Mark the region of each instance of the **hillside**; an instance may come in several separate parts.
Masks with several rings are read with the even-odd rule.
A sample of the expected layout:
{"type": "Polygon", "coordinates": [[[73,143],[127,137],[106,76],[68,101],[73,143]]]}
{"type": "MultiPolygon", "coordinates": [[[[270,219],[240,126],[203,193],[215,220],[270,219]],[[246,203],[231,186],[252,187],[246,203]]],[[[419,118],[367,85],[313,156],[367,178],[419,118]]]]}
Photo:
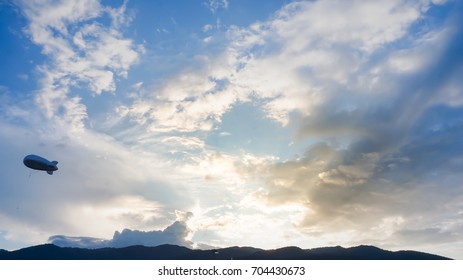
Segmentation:
{"type": "Polygon", "coordinates": [[[211,250],[195,250],[175,245],[162,245],[154,247],[134,246],[119,248],[88,249],[59,247],[52,244],[45,244],[12,251],[0,250],[0,259],[19,260],[221,260],[232,259],[255,260],[444,260],[449,258],[436,255],[414,251],[388,251],[376,247],[363,245],[349,248],[344,248],[339,246],[311,249],[302,249],[298,247],[287,247],[271,250],[265,250],[257,248],[247,247],[233,247],[211,250]]]}

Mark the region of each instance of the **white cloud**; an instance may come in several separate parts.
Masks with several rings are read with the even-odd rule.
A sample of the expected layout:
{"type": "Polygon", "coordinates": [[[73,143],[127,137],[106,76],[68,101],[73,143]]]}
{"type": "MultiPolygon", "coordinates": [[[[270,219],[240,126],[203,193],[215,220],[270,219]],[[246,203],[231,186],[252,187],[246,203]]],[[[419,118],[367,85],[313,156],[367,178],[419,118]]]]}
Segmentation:
{"type": "Polygon", "coordinates": [[[153,91],[151,95],[147,97],[140,96],[135,98],[135,102],[129,107],[123,106],[117,110],[123,111],[125,115],[139,123],[149,123],[149,130],[159,132],[163,132],[182,131],[186,132],[193,131],[210,131],[218,124],[225,113],[230,110],[233,104],[248,99],[244,94],[237,92],[233,88],[229,88],[226,79],[222,80],[202,69],[197,69],[193,71],[168,79],[162,87],[153,91]]]}
{"type": "Polygon", "coordinates": [[[30,117],[35,114],[29,110],[24,109],[31,106],[30,101],[31,100],[16,101],[12,93],[8,87],[0,85],[0,108],[2,112],[1,117],[6,120],[23,119],[35,119],[35,117],[30,117]]]}
{"type": "Polygon", "coordinates": [[[235,43],[232,48],[242,66],[230,82],[250,90],[260,98],[271,99],[264,105],[269,117],[287,125],[289,112],[296,111],[310,115],[314,108],[330,100],[332,95],[342,90],[349,92],[353,82],[371,62],[370,56],[383,47],[404,37],[408,29],[420,16],[427,7],[427,3],[417,4],[403,3],[399,1],[377,1],[373,3],[337,1],[316,1],[312,2],[294,2],[281,9],[272,20],[255,24],[247,29],[235,29],[229,34],[235,43]],[[258,48],[253,54],[249,53],[250,48],[258,48]]]}
{"type": "MultiPolygon", "coordinates": [[[[231,209],[198,210],[193,222],[197,241],[209,235],[218,240],[236,241],[244,236],[251,241],[252,233],[244,229],[244,224],[261,219],[268,222],[268,209],[280,209],[279,215],[292,216],[291,223],[272,222],[288,229],[287,234],[296,238],[298,232],[313,244],[332,245],[355,245],[365,240],[377,244],[410,226],[420,213],[436,211],[423,208],[429,203],[415,198],[416,192],[438,193],[428,184],[424,186],[423,181],[411,179],[396,170],[408,170],[411,161],[419,161],[416,151],[405,152],[408,144],[412,146],[414,128],[421,116],[447,94],[457,103],[459,83],[452,78],[447,81],[429,79],[429,84],[422,81],[433,71],[440,72],[443,66],[440,59],[456,33],[448,33],[446,23],[434,29],[419,25],[430,4],[426,2],[380,1],[374,3],[335,1],[292,2],[266,22],[255,23],[247,28],[232,27],[227,31],[228,47],[215,58],[203,57],[195,61],[194,70],[187,70],[154,90],[151,96],[139,96],[134,106],[125,111],[126,115],[149,124],[153,131],[171,132],[178,130],[187,132],[208,131],[220,126],[222,118],[229,109],[238,103],[253,100],[262,107],[268,117],[284,125],[294,122],[301,125],[297,141],[310,138],[312,142],[303,155],[286,161],[238,159],[238,155],[219,153],[203,148],[196,154],[191,153],[181,170],[186,174],[192,174],[194,185],[201,176],[207,180],[196,193],[209,193],[209,200],[198,198],[198,204],[209,204],[212,197],[231,209]],[[231,198],[225,200],[206,185],[210,182],[225,186],[231,198]],[[233,211],[236,206],[245,201],[251,202],[249,208],[233,211]],[[410,35],[410,28],[416,23],[421,31],[410,35]],[[444,92],[437,90],[441,82],[446,85],[444,92]],[[245,200],[237,199],[247,193],[245,200]]],[[[439,217],[430,215],[419,223],[421,228],[438,221],[439,217]]],[[[442,193],[441,202],[448,201],[449,193],[442,193]]],[[[424,175],[434,168],[422,166],[424,175]]],[[[458,71],[451,70],[453,78],[458,71]]],[[[257,228],[266,228],[260,223],[257,228]]]]}
{"type": "Polygon", "coordinates": [[[112,26],[117,29],[125,25],[127,25],[134,19],[134,15],[131,11],[127,11],[127,6],[128,0],[124,0],[123,4],[119,7],[115,8],[109,6],[105,7],[104,6],[104,10],[110,14],[110,17],[112,22],[112,26]]]}
{"type": "Polygon", "coordinates": [[[143,86],[143,82],[139,82],[132,85],[132,87],[133,89],[138,90],[143,86]]]}
{"type": "MultiPolygon", "coordinates": [[[[191,246],[190,240],[219,245],[244,245],[265,243],[261,233],[276,232],[271,238],[272,244],[290,245],[297,241],[311,246],[349,244],[366,241],[394,246],[384,240],[391,238],[402,244],[415,235],[430,243],[432,235],[452,240],[461,229],[459,225],[439,223],[461,206],[457,201],[462,198],[446,189],[458,188],[461,177],[450,170],[460,170],[460,146],[454,141],[442,142],[440,136],[445,134],[450,139],[460,139],[460,122],[456,112],[445,106],[437,111],[430,110],[437,104],[456,106],[461,103],[461,67],[441,60],[459,29],[448,31],[448,22],[434,30],[420,22],[430,5],[430,1],[379,1],[368,3],[357,1],[305,1],[290,3],[265,22],[258,22],[246,28],[230,27],[226,34],[212,35],[210,45],[226,37],[226,48],[190,58],[191,65],[160,83],[139,82],[131,86],[133,104],[121,104],[115,109],[117,114],[101,125],[112,137],[95,134],[83,128],[88,113],[79,96],[71,96],[70,89],[76,87],[90,89],[95,95],[116,90],[116,77],[126,77],[131,66],[138,61],[143,50],[116,29],[131,20],[124,19],[125,4],[116,11],[94,4],[92,12],[80,7],[76,16],[63,6],[64,14],[51,13],[50,19],[30,16],[29,34],[52,60],[40,68],[43,75],[36,102],[49,118],[56,117],[58,126],[45,126],[37,138],[48,145],[65,144],[70,148],[59,151],[47,147],[53,157],[62,158],[60,173],[83,183],[79,185],[59,180],[67,189],[53,195],[59,206],[27,200],[36,208],[43,207],[58,225],[50,229],[40,225],[44,218],[27,213],[19,224],[31,222],[41,237],[53,230],[61,230],[67,235],[106,235],[115,228],[138,228],[117,233],[112,239],[61,236],[52,238],[56,243],[95,247],[110,244],[121,246],[142,242],[151,245],[168,240],[191,246]],[[223,117],[237,104],[250,101],[264,111],[267,117],[281,124],[300,128],[291,148],[309,143],[305,153],[281,162],[274,156],[257,156],[247,151],[221,152],[208,146],[207,135],[221,126],[223,117]],[[175,209],[195,211],[195,217],[180,220],[167,230],[150,231],[154,224],[170,224],[175,209]],[[113,26],[105,27],[98,20],[103,13],[112,14],[113,26]],[[64,138],[69,126],[79,131],[71,141],[64,138]],[[92,226],[86,229],[78,220],[84,215],[92,226]],[[76,165],[75,174],[63,167],[76,165]],[[453,121],[445,121],[439,116],[448,114],[453,121]],[[410,35],[411,25],[421,31],[410,35]],[[455,149],[450,152],[442,148],[444,144],[455,149]],[[424,193],[431,195],[436,202],[431,203],[424,193]],[[97,173],[115,175],[104,178],[97,173]],[[87,159],[76,163],[75,157],[87,159]],[[433,158],[434,165],[425,159],[433,158]],[[431,73],[445,73],[435,77],[431,73]]],[[[7,106],[12,116],[21,117],[32,114],[18,107],[7,106]]],[[[228,2],[207,2],[212,12],[228,6],[228,2]]],[[[36,15],[45,5],[30,5],[30,15],[36,15]]],[[[28,132],[14,130],[9,139],[28,132]]],[[[13,224],[7,214],[1,224],[13,224]]],[[[3,125],[4,137],[13,129],[3,125]]],[[[222,140],[240,136],[234,131],[222,140]]],[[[9,239],[22,227],[13,227],[9,239]]]]}
{"type": "Polygon", "coordinates": [[[291,52],[298,52],[310,45],[317,45],[322,44],[330,46],[337,44],[347,44],[352,48],[370,53],[387,43],[397,40],[405,35],[410,24],[417,20],[422,12],[429,4],[424,2],[418,3],[397,0],[399,1],[378,1],[366,3],[361,1],[331,1],[297,2],[288,5],[279,12],[277,19],[273,22],[272,26],[281,40],[291,39],[285,50],[291,52]],[[293,38],[300,38],[294,41],[293,38]],[[383,19],[378,22],[378,18],[383,19]]]}
{"type": "Polygon", "coordinates": [[[114,79],[115,75],[126,77],[128,69],[139,60],[139,55],[144,49],[140,46],[136,46],[130,39],[124,39],[121,33],[118,29],[124,20],[125,3],[120,9],[107,8],[100,5],[99,1],[84,0],[71,2],[61,1],[55,2],[39,1],[26,1],[21,3],[21,7],[29,23],[26,30],[34,43],[42,47],[43,51],[50,59],[49,63],[42,65],[39,69],[42,74],[41,87],[36,96],[37,103],[44,111],[47,118],[61,118],[74,129],[84,128],[83,121],[86,117],[85,106],[81,103],[79,98],[70,96],[70,88],[83,86],[89,89],[95,94],[100,94],[104,92],[113,92],[116,88],[114,79]],[[113,25],[108,27],[103,26],[97,19],[106,13],[113,19],[113,25]]]}
{"type": "Polygon", "coordinates": [[[229,4],[228,0],[208,0],[203,4],[214,14],[220,9],[227,9],[229,4]]]}
{"type": "Polygon", "coordinates": [[[203,32],[207,32],[212,30],[214,28],[211,24],[207,24],[203,26],[203,32]]]}
{"type": "MultiPolygon", "coordinates": [[[[291,111],[308,115],[312,114],[314,109],[327,102],[340,91],[359,93],[365,92],[365,88],[357,89],[355,82],[367,72],[376,58],[372,54],[382,51],[389,44],[404,38],[411,25],[418,20],[429,7],[428,2],[378,1],[372,3],[336,1],[320,1],[308,2],[292,2],[285,6],[268,21],[255,23],[247,28],[230,27],[227,33],[228,47],[220,54],[196,59],[194,67],[165,82],[163,86],[153,90],[153,97],[138,99],[131,110],[134,114],[128,114],[138,120],[140,107],[145,107],[141,114],[143,118],[152,121],[151,130],[156,131],[167,131],[179,129],[184,131],[209,130],[220,124],[222,116],[235,104],[257,98],[261,103],[268,117],[284,125],[289,124],[291,111]],[[223,86],[219,86],[218,81],[227,81],[223,86]]],[[[390,66],[407,71],[422,69],[427,64],[419,63],[422,55],[414,50],[404,50],[404,57],[394,56],[390,59],[390,66]]],[[[366,81],[372,81],[365,76],[366,81]]]]}
{"type": "Polygon", "coordinates": [[[54,2],[48,1],[25,1],[21,2],[25,15],[31,20],[31,24],[29,28],[33,29],[31,31],[34,41],[35,41],[42,45],[48,42],[41,40],[43,34],[52,35],[47,31],[55,30],[64,35],[68,35],[68,24],[73,24],[90,19],[94,18],[100,15],[102,8],[98,0],[82,0],[80,1],[71,1],[73,2],[61,1],[54,2]]]}
{"type": "Polygon", "coordinates": [[[144,231],[171,223],[175,209],[187,208],[194,203],[190,191],[179,177],[178,168],[155,153],[133,147],[128,149],[110,137],[84,130],[67,137],[68,128],[52,123],[38,123],[38,128],[17,126],[14,118],[12,124],[0,120],[0,127],[2,131],[0,142],[9,143],[0,163],[9,175],[2,178],[2,193],[0,208],[1,231],[8,232],[2,235],[13,243],[23,241],[22,246],[42,243],[50,236],[58,233],[76,236],[90,235],[105,238],[113,232],[115,228],[133,228],[144,231]],[[22,158],[29,153],[35,153],[59,161],[59,171],[51,176],[45,173],[27,169],[22,163],[22,158]]]}
{"type": "Polygon", "coordinates": [[[165,244],[169,244],[183,246],[191,248],[194,244],[187,239],[190,232],[185,221],[177,221],[163,230],[151,231],[144,231],[125,229],[120,232],[118,231],[115,232],[113,238],[108,240],[104,239],[88,237],[74,237],[59,235],[51,236],[48,241],[58,246],[65,247],[92,248],[104,248],[108,247],[113,248],[120,248],[137,245],[147,246],[152,247],[165,244]]]}

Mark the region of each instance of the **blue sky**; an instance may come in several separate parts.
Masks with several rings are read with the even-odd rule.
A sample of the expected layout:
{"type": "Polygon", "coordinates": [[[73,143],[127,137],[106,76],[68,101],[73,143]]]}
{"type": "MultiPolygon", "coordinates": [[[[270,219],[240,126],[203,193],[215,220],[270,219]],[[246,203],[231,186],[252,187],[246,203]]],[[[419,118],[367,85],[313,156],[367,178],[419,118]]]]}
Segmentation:
{"type": "Polygon", "coordinates": [[[170,1],[8,1],[0,3],[0,139],[2,175],[0,181],[0,248],[13,249],[48,242],[66,246],[88,247],[175,244],[196,248],[243,246],[274,248],[292,245],[304,248],[369,244],[392,250],[408,249],[419,250],[462,259],[463,233],[463,122],[462,5],[457,1],[262,1],[224,0],[170,1]],[[55,175],[27,169],[21,159],[31,152],[59,162],[55,175]]]}

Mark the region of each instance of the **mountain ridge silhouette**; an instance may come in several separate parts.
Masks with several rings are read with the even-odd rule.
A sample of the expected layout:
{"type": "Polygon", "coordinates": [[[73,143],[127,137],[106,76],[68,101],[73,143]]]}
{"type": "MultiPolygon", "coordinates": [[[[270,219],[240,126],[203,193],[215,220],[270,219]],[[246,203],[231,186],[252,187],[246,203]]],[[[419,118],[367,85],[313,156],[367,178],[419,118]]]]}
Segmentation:
{"type": "Polygon", "coordinates": [[[140,245],[116,248],[86,249],[82,248],[60,247],[53,244],[43,244],[12,251],[0,250],[0,260],[224,260],[228,259],[245,260],[451,260],[449,258],[433,254],[410,250],[392,251],[384,250],[373,246],[363,245],[347,248],[339,246],[331,247],[325,247],[310,249],[304,249],[294,246],[285,247],[267,250],[251,247],[237,247],[239,246],[208,250],[192,249],[176,245],[165,244],[154,247],[148,247],[140,245]]]}

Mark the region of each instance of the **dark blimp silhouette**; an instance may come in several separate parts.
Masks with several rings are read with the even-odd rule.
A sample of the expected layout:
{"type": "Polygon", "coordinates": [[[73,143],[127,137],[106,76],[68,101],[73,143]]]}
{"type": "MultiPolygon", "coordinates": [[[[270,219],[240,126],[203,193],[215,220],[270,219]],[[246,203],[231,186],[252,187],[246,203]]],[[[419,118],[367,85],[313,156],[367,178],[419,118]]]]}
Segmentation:
{"type": "Polygon", "coordinates": [[[58,170],[57,163],[59,162],[55,161],[51,161],[51,162],[46,159],[36,155],[29,155],[24,158],[23,163],[28,167],[32,169],[46,171],[50,175],[52,175],[54,171],[58,170]]]}

